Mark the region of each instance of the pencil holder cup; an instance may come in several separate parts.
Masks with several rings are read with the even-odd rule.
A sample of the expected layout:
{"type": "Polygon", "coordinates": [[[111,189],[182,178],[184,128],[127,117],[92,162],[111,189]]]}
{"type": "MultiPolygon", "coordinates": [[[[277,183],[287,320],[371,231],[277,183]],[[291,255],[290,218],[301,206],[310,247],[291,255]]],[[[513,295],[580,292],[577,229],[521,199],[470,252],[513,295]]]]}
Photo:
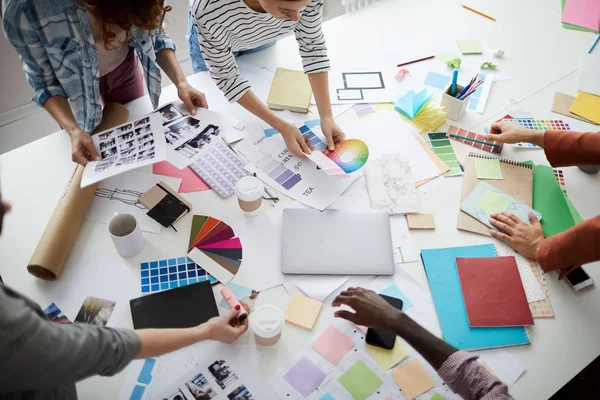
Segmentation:
{"type": "MultiPolygon", "coordinates": [[[[442,95],[441,102],[441,106],[445,107],[445,110],[447,114],[447,118],[456,121],[463,115],[466,109],[468,101],[467,99],[459,100],[457,98],[450,95],[451,86],[450,85],[442,95]]],[[[463,88],[463,86],[457,85],[456,88],[456,93],[459,93],[463,88]]]]}

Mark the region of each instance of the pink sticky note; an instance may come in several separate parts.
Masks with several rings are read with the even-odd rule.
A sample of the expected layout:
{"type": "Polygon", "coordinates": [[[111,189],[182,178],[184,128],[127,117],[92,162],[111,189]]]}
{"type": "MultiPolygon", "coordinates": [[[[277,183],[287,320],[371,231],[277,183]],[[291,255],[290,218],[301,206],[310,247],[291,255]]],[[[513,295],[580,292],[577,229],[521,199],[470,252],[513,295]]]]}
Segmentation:
{"type": "Polygon", "coordinates": [[[345,355],[349,351],[354,347],[354,341],[345,335],[338,329],[331,325],[316,339],[312,346],[313,348],[331,362],[336,365],[340,362],[345,355]]]}
{"type": "Polygon", "coordinates": [[[211,188],[188,167],[181,170],[178,169],[166,161],[162,161],[153,165],[153,173],[156,174],[174,177],[182,179],[182,183],[178,191],[180,193],[184,193],[207,190],[211,188]]]}
{"type": "Polygon", "coordinates": [[[597,0],[567,0],[563,11],[562,22],[563,22],[583,27],[596,31],[600,31],[600,2],[597,0]]]}

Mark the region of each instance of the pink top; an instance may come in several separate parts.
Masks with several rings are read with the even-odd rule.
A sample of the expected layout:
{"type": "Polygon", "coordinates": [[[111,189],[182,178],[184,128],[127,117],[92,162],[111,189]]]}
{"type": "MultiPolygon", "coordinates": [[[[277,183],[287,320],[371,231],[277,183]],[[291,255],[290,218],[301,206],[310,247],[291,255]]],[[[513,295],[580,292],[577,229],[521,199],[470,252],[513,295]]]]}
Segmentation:
{"type": "Polygon", "coordinates": [[[102,30],[100,25],[93,13],[94,6],[90,5],[91,1],[85,1],[85,5],[87,9],[87,14],[90,26],[96,45],[98,56],[99,72],[101,77],[111,72],[119,66],[126,58],[129,52],[128,37],[128,32],[115,25],[111,26],[110,30],[117,35],[107,50],[104,46],[104,39],[102,30]]]}
{"type": "Polygon", "coordinates": [[[483,366],[476,361],[478,357],[474,354],[462,351],[457,351],[448,357],[448,358],[441,366],[437,372],[451,390],[458,394],[463,398],[467,400],[485,399],[486,400],[498,400],[513,399],[508,392],[508,387],[499,380],[493,375],[483,366]]]}

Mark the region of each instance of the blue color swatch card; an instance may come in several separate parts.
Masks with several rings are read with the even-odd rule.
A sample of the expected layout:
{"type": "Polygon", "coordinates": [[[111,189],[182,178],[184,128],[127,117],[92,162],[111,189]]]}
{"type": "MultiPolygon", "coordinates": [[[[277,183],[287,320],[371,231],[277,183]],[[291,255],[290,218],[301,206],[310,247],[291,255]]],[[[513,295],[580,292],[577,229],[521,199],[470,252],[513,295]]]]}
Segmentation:
{"type": "Polygon", "coordinates": [[[213,284],[217,282],[215,278],[210,275],[196,263],[187,257],[179,257],[167,259],[140,263],[141,283],[141,293],[150,293],[175,288],[208,280],[213,284]]]}
{"type": "Polygon", "coordinates": [[[505,193],[491,185],[485,182],[481,182],[476,187],[470,195],[469,195],[461,206],[461,210],[473,217],[492,229],[499,230],[490,224],[490,214],[497,213],[505,211],[515,215],[524,222],[529,223],[528,217],[528,213],[531,212],[541,221],[542,215],[528,206],[509,196],[505,193]]]}
{"type": "Polygon", "coordinates": [[[397,285],[392,284],[379,293],[382,295],[384,295],[402,300],[403,304],[402,311],[406,311],[411,308],[413,304],[409,298],[403,293],[397,285]]]}
{"type": "Polygon", "coordinates": [[[424,83],[428,86],[434,87],[438,89],[444,90],[450,85],[451,81],[451,77],[433,72],[430,71],[427,76],[424,83]]]}

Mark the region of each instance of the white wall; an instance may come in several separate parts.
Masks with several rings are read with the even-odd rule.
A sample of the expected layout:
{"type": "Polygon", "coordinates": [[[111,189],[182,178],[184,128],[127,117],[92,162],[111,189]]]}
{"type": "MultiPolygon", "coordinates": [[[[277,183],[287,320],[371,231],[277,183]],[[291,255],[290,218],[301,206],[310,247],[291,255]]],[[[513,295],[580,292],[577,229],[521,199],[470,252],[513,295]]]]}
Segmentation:
{"type": "Polygon", "coordinates": [[[2,92],[0,95],[0,114],[19,106],[27,104],[31,101],[32,89],[28,84],[25,77],[20,60],[16,51],[2,33],[0,36],[0,85],[2,92]]]}

